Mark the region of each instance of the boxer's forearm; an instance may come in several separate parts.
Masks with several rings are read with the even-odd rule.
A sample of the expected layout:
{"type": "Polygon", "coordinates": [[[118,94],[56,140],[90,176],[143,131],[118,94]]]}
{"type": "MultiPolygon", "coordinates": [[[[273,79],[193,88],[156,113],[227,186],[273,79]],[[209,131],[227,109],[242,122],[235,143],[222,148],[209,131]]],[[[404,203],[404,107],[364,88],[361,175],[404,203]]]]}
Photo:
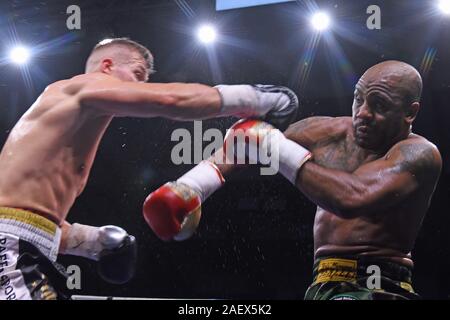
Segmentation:
{"type": "Polygon", "coordinates": [[[202,84],[193,84],[175,83],[173,84],[167,84],[167,88],[163,88],[161,92],[153,92],[148,95],[147,108],[152,109],[149,113],[154,115],[168,118],[176,120],[196,120],[214,118],[220,116],[221,106],[221,97],[216,89],[202,84]],[[160,96],[155,99],[154,96],[159,94],[160,96]]]}
{"type": "Polygon", "coordinates": [[[365,186],[356,176],[346,172],[323,167],[311,161],[304,164],[297,174],[296,186],[312,201],[320,207],[326,210],[342,216],[347,216],[352,214],[353,208],[357,205],[353,199],[358,199],[365,186]]]}
{"type": "Polygon", "coordinates": [[[119,227],[110,225],[101,227],[96,227],[74,223],[73,225],[64,220],[61,226],[62,233],[59,250],[58,254],[79,256],[100,262],[97,268],[99,274],[105,281],[116,284],[122,284],[128,281],[133,277],[135,270],[136,256],[137,250],[135,238],[119,227]]]}
{"type": "Polygon", "coordinates": [[[234,163],[233,159],[229,159],[227,160],[222,148],[221,148],[212,156],[207,160],[213,163],[214,163],[222,175],[225,179],[229,179],[232,175],[237,173],[241,171],[246,168],[247,168],[247,165],[243,164],[239,164],[239,165],[234,163]]]}
{"type": "Polygon", "coordinates": [[[101,113],[114,116],[151,117],[164,117],[176,120],[189,120],[213,118],[219,116],[221,109],[221,98],[217,89],[205,85],[197,84],[173,83],[165,84],[131,83],[116,81],[107,81],[96,83],[80,92],[79,97],[81,104],[97,109],[101,113]]]}
{"type": "Polygon", "coordinates": [[[232,116],[245,117],[266,116],[284,128],[284,122],[294,115],[298,107],[298,101],[296,95],[290,90],[284,87],[270,86],[232,85],[223,85],[212,87],[200,84],[176,83],[146,83],[124,82],[111,77],[107,77],[89,84],[76,93],[79,103],[89,109],[94,109],[101,114],[110,116],[153,117],[163,117],[178,120],[186,120],[207,119],[222,116],[232,116]]]}
{"type": "Polygon", "coordinates": [[[237,166],[233,164],[216,164],[217,167],[224,177],[224,178],[228,179],[231,174],[236,171],[237,171],[237,166]]]}
{"type": "Polygon", "coordinates": [[[65,255],[83,255],[79,253],[85,249],[81,248],[87,243],[92,243],[97,233],[99,228],[87,225],[78,224],[76,223],[72,225],[66,221],[64,221],[61,226],[61,239],[58,254],[65,255]]]}
{"type": "Polygon", "coordinates": [[[67,240],[71,226],[71,224],[66,221],[64,221],[61,226],[61,239],[60,243],[59,250],[58,254],[65,254],[65,251],[67,247],[67,240]]]}

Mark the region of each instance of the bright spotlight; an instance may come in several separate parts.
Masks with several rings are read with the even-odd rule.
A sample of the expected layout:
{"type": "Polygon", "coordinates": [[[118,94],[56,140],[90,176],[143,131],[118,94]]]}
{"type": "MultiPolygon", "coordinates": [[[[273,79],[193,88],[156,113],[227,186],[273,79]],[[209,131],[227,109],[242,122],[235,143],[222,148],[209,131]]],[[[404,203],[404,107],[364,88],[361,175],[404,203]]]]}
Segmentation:
{"type": "Polygon", "coordinates": [[[331,22],[330,16],[323,12],[318,12],[312,16],[311,21],[312,26],[317,30],[320,31],[326,30],[329,26],[331,22]]]}
{"type": "Polygon", "coordinates": [[[210,25],[204,25],[199,28],[198,31],[197,35],[200,42],[207,44],[214,42],[216,38],[216,32],[215,28],[210,25]]]}
{"type": "Polygon", "coordinates": [[[23,64],[27,63],[30,57],[30,50],[25,47],[21,46],[17,46],[10,51],[10,53],[9,57],[12,62],[19,65],[23,65],[23,64]]]}
{"type": "Polygon", "coordinates": [[[439,3],[439,7],[443,13],[448,14],[450,14],[450,0],[440,0],[439,3]]]}

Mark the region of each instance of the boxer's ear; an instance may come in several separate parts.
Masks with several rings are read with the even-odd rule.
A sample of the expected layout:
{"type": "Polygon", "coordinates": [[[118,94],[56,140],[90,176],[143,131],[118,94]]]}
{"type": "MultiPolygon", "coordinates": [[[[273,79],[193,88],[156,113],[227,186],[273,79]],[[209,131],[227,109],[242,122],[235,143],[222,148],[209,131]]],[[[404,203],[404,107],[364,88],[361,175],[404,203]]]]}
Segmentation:
{"type": "Polygon", "coordinates": [[[111,74],[112,72],[113,63],[112,59],[108,58],[106,58],[102,60],[101,65],[101,71],[102,73],[111,74]]]}
{"type": "Polygon", "coordinates": [[[420,108],[420,103],[418,102],[414,102],[410,106],[409,105],[405,111],[405,120],[410,126],[417,116],[418,112],[420,108]]]}

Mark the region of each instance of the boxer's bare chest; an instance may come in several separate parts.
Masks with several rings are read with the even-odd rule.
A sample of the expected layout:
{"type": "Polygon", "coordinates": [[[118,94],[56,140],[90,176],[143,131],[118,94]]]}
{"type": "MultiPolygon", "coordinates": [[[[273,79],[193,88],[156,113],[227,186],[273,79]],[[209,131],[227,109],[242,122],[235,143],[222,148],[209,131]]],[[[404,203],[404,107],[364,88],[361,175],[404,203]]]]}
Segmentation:
{"type": "Polygon", "coordinates": [[[312,150],[314,158],[314,162],[327,168],[345,171],[350,173],[355,171],[362,165],[380,158],[380,156],[370,155],[363,149],[357,145],[351,135],[347,135],[338,140],[325,143],[318,143],[312,150]]]}

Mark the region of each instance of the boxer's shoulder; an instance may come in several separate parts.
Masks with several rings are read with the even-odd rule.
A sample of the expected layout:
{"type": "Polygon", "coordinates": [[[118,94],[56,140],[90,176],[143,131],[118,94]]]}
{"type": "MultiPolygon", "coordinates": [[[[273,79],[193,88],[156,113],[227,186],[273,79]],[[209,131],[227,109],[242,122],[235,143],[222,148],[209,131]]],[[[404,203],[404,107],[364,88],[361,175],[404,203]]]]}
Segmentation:
{"type": "Polygon", "coordinates": [[[291,125],[285,132],[286,137],[297,142],[307,147],[311,145],[316,144],[321,141],[336,141],[345,138],[352,127],[352,122],[350,117],[309,117],[291,125]]]}
{"type": "Polygon", "coordinates": [[[400,151],[400,152],[409,154],[410,156],[414,155],[418,155],[430,153],[430,154],[439,155],[440,153],[436,145],[431,142],[424,137],[416,134],[410,134],[409,137],[396,143],[387,154],[388,155],[394,152],[400,151]]]}
{"type": "Polygon", "coordinates": [[[31,107],[25,118],[29,120],[46,115],[52,122],[57,116],[58,120],[62,115],[71,115],[70,111],[78,110],[81,105],[79,100],[80,94],[86,86],[91,86],[95,83],[101,81],[118,81],[111,76],[110,76],[99,73],[86,74],[78,75],[69,79],[65,79],[57,81],[47,86],[43,92],[31,107]]]}
{"type": "Polygon", "coordinates": [[[395,144],[386,155],[385,159],[388,160],[392,158],[397,162],[401,163],[400,168],[420,175],[422,173],[429,177],[438,177],[442,167],[442,159],[437,146],[425,138],[416,134],[412,134],[407,138],[395,144]]]}
{"type": "Polygon", "coordinates": [[[103,83],[116,82],[120,80],[106,74],[98,73],[89,73],[75,76],[69,79],[60,80],[48,85],[44,92],[44,95],[51,95],[57,93],[61,93],[67,95],[75,95],[79,93],[83,90],[93,86],[99,83],[103,83]]]}

